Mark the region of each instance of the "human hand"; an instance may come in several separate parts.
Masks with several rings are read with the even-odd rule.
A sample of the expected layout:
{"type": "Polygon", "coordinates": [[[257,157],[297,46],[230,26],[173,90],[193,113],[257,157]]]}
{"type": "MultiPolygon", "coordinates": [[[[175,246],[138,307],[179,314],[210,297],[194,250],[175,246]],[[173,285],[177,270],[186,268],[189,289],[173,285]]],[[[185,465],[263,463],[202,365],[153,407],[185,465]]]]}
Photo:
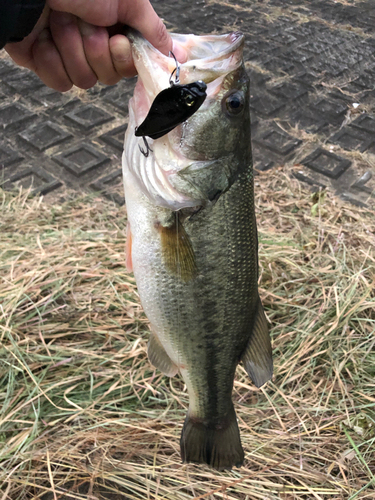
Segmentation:
{"type": "Polygon", "coordinates": [[[119,33],[125,24],[138,30],[157,48],[166,55],[172,48],[172,41],[162,21],[157,15],[148,0],[48,0],[42,15],[30,35],[20,42],[6,44],[5,49],[17,64],[33,70],[45,84],[54,89],[63,92],[69,90],[73,85],[85,89],[92,87],[98,81],[108,85],[113,85],[123,77],[135,76],[136,72],[131,55],[130,44],[127,38],[119,33]]]}

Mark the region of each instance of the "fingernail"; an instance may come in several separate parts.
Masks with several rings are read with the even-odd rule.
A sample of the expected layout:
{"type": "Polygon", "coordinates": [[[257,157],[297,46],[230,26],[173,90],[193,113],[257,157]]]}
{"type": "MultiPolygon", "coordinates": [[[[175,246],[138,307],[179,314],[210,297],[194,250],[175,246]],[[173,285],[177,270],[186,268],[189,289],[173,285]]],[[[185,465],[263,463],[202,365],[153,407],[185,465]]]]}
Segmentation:
{"type": "Polygon", "coordinates": [[[125,53],[120,53],[114,52],[116,53],[112,53],[112,56],[115,61],[122,62],[132,62],[132,57],[125,53]]]}
{"type": "Polygon", "coordinates": [[[82,36],[88,37],[94,35],[97,29],[94,25],[89,24],[83,21],[80,21],[79,24],[79,29],[82,36]]]}
{"type": "Polygon", "coordinates": [[[129,42],[124,36],[117,35],[115,44],[111,43],[110,48],[112,57],[115,61],[122,62],[127,62],[132,63],[132,56],[130,48],[129,42]]]}
{"type": "Polygon", "coordinates": [[[179,45],[176,45],[173,41],[173,48],[172,50],[178,61],[182,64],[186,62],[187,60],[187,52],[184,48],[179,45]]]}

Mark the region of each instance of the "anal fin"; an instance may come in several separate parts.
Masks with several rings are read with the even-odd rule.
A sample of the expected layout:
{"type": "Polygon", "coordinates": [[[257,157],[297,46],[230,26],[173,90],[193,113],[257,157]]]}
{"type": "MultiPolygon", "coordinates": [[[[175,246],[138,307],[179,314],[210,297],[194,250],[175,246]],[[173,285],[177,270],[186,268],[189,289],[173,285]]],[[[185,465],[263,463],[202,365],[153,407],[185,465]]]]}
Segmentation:
{"type": "Polygon", "coordinates": [[[257,387],[260,387],[272,378],[273,370],[272,350],[268,324],[260,299],[259,298],[257,308],[256,315],[253,327],[248,343],[244,352],[241,357],[241,359],[249,376],[257,387]]]}
{"type": "Polygon", "coordinates": [[[153,366],[154,366],[167,376],[172,377],[176,375],[178,371],[178,367],[170,358],[166,352],[164,348],[155,334],[151,333],[148,345],[147,351],[149,360],[153,366]]]}

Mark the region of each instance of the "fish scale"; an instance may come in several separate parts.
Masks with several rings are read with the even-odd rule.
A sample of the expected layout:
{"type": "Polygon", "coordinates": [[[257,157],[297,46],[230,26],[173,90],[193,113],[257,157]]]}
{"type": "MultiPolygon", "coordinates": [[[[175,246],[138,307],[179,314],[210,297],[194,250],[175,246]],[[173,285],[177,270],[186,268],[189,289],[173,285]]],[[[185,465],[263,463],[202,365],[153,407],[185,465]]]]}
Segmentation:
{"type": "MultiPolygon", "coordinates": [[[[140,297],[152,331],[148,349],[150,361],[169,376],[181,372],[189,394],[189,408],[181,436],[181,454],[183,461],[205,463],[221,470],[242,465],[244,458],[237,421],[231,397],[236,367],[242,358],[248,373],[258,387],[272,377],[272,355],[267,323],[258,294],[257,230],[255,217],[250,135],[249,82],[241,60],[243,38],[237,33],[232,35],[202,37],[186,36],[186,47],[199,46],[200,59],[181,65],[181,75],[189,75],[188,67],[202,75],[209,59],[209,73],[212,83],[207,85],[208,97],[199,110],[183,124],[164,137],[155,140],[149,158],[142,157],[134,131],[142,117],[130,101],[131,121],[127,131],[123,158],[125,194],[131,235],[131,260],[140,297]],[[150,170],[156,175],[161,172],[157,198],[151,190],[149,180],[144,178],[150,170]],[[218,63],[215,67],[215,50],[218,63]]],[[[129,35],[137,69],[143,80],[148,76],[152,81],[153,64],[158,64],[158,73],[170,63],[138,34],[132,31],[129,35]]],[[[152,103],[151,84],[149,80],[137,95],[138,102],[143,98],[150,108],[152,103]]],[[[184,44],[185,37],[178,34],[175,43],[184,44]]]]}

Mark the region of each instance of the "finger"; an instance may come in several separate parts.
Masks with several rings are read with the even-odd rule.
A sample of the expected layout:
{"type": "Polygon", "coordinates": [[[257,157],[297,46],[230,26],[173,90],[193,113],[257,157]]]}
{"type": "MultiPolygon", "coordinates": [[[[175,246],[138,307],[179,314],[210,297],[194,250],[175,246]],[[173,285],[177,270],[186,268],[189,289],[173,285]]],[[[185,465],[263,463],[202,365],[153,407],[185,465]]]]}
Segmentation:
{"type": "Polygon", "coordinates": [[[78,87],[83,89],[87,89],[95,85],[97,78],[86,59],[82,38],[78,28],[77,21],[74,15],[52,11],[50,17],[50,27],[53,39],[58,51],[60,54],[67,74],[72,82],[78,87]]]}
{"type": "Polygon", "coordinates": [[[41,80],[48,86],[58,91],[63,92],[67,91],[72,87],[72,83],[66,72],[60,55],[52,39],[49,29],[45,28],[40,34],[38,38],[34,43],[33,48],[33,58],[35,66],[34,70],[41,80]]]}
{"type": "Polygon", "coordinates": [[[164,24],[158,16],[148,0],[134,0],[130,1],[110,0],[98,0],[94,1],[80,0],[49,0],[49,4],[52,9],[60,11],[73,13],[78,17],[89,23],[100,26],[110,26],[119,22],[125,25],[128,25],[140,31],[158,50],[167,55],[172,48],[172,40],[168,33],[164,24]]]}
{"type": "Polygon", "coordinates": [[[4,48],[5,50],[17,65],[27,68],[35,72],[35,63],[33,59],[32,49],[32,45],[27,43],[28,44],[21,42],[11,43],[6,44],[4,48]],[[18,44],[23,44],[21,48],[18,44]]]}
{"type": "Polygon", "coordinates": [[[115,35],[109,39],[110,50],[114,66],[118,74],[122,76],[127,78],[132,77],[136,75],[136,71],[132,57],[131,50],[130,42],[125,36],[121,35],[115,35]]]}
{"type": "Polygon", "coordinates": [[[141,32],[144,37],[156,48],[166,55],[172,50],[173,45],[172,40],[164,24],[157,14],[148,0],[139,0],[135,2],[120,2],[119,13],[119,21],[136,29],[141,32]]]}
{"type": "Polygon", "coordinates": [[[109,37],[107,29],[89,24],[79,20],[78,24],[80,32],[82,36],[84,50],[87,61],[99,81],[107,85],[114,85],[122,78],[116,70],[112,61],[109,43],[109,37]]]}
{"type": "Polygon", "coordinates": [[[187,60],[187,52],[185,48],[184,48],[180,45],[174,43],[172,51],[178,62],[182,64],[186,62],[187,60]]]}
{"type": "MultiPolygon", "coordinates": [[[[48,0],[49,6],[54,10],[69,13],[71,13],[89,23],[99,26],[110,26],[115,24],[118,20],[118,5],[120,0],[90,0],[92,1],[84,0],[48,0]]],[[[136,3],[138,0],[134,0],[130,3],[136,3]]]]}
{"type": "Polygon", "coordinates": [[[50,9],[46,6],[44,9],[42,14],[34,28],[32,32],[20,42],[14,43],[8,43],[5,47],[5,49],[14,61],[19,65],[35,71],[35,64],[33,58],[33,45],[35,41],[38,37],[42,30],[48,26],[50,9]]]}

